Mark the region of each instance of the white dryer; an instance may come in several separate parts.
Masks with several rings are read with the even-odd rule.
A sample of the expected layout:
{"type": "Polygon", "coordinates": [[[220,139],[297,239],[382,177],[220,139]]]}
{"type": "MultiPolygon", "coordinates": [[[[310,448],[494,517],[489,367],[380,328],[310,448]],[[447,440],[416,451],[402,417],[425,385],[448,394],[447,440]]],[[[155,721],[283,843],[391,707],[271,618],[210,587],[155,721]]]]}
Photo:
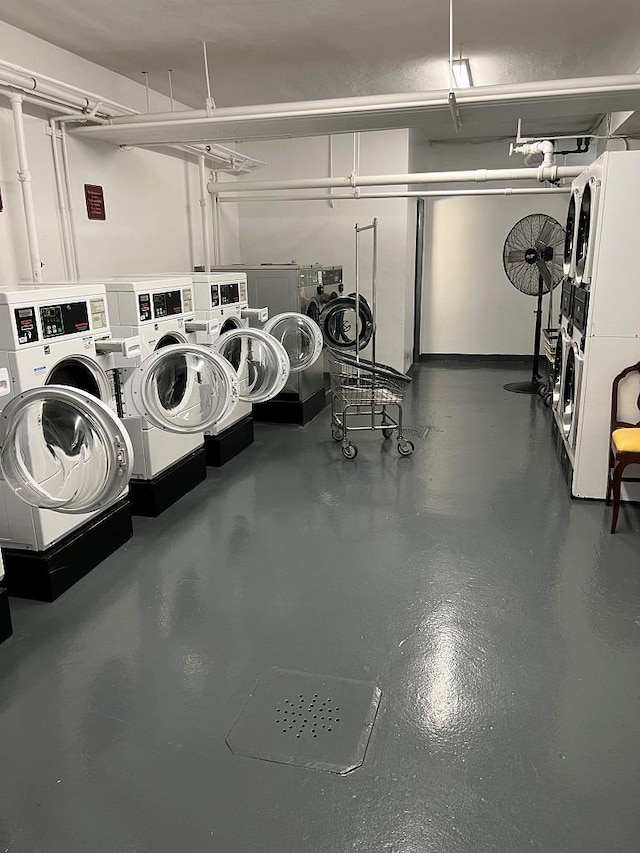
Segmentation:
{"type": "MultiPolygon", "coordinates": [[[[611,387],[613,379],[623,368],[640,360],[640,290],[637,286],[637,224],[640,219],[640,152],[606,152],[573,181],[569,217],[574,219],[574,233],[568,270],[575,280],[571,296],[570,321],[561,320],[561,328],[564,350],[561,360],[563,368],[554,409],[553,428],[556,447],[573,496],[603,499],[606,493],[611,387]]],[[[634,496],[634,484],[626,484],[626,497],[634,496]]]]}
{"type": "Polygon", "coordinates": [[[131,495],[134,514],[156,516],[207,477],[203,433],[229,418],[238,403],[238,384],[236,376],[228,363],[210,348],[198,344],[196,334],[203,331],[211,333],[210,325],[195,320],[193,283],[188,277],[161,278],[115,279],[104,282],[115,332],[120,335],[139,334],[141,345],[141,364],[153,363],[150,380],[146,369],[118,361],[119,407],[134,446],[135,461],[131,485],[131,495]]]}
{"type": "Polygon", "coordinates": [[[0,384],[5,392],[0,398],[0,534],[5,566],[4,584],[11,595],[52,601],[132,536],[131,513],[126,489],[133,467],[133,451],[129,437],[115,410],[113,352],[134,357],[139,348],[137,340],[115,341],[111,336],[104,286],[66,285],[55,287],[18,286],[0,288],[0,384]]]}

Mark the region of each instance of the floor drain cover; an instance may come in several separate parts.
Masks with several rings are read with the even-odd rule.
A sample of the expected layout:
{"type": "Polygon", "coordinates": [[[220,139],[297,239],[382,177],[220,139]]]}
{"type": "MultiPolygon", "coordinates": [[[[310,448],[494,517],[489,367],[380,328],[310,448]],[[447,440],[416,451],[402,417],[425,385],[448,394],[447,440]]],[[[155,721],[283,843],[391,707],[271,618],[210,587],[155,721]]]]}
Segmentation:
{"type": "Polygon", "coordinates": [[[323,676],[274,668],[261,678],[228,736],[227,743],[234,754],[258,759],[344,774],[360,766],[363,762],[381,697],[380,689],[371,683],[348,679],[323,676]]]}

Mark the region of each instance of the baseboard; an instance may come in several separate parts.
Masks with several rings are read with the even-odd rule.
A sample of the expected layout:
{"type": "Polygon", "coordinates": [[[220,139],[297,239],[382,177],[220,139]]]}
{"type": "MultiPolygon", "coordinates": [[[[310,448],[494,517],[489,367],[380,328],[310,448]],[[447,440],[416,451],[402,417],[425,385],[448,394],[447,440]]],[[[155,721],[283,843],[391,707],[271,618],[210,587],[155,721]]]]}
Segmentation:
{"type": "Polygon", "coordinates": [[[249,415],[228,428],[218,435],[205,435],[205,442],[206,462],[207,466],[221,467],[251,445],[254,439],[253,417],[249,415]]]}
{"type": "Polygon", "coordinates": [[[420,355],[420,362],[439,362],[443,363],[480,364],[486,364],[493,363],[515,365],[522,365],[526,367],[530,367],[532,363],[532,355],[504,354],[479,354],[457,353],[426,353],[420,355]]]}
{"type": "Polygon", "coordinates": [[[7,591],[4,589],[0,589],[0,644],[9,638],[13,634],[12,624],[7,591]]]}
{"type": "Polygon", "coordinates": [[[258,422],[304,425],[322,411],[327,406],[327,390],[323,387],[304,400],[300,400],[296,395],[288,394],[282,394],[270,401],[254,405],[253,410],[254,420],[258,422]]]}
{"type": "Polygon", "coordinates": [[[131,480],[129,490],[133,515],[156,517],[199,484],[206,479],[206,454],[204,445],[170,467],[154,478],[149,480],[131,480]]]}
{"type": "Polygon", "coordinates": [[[55,600],[127,541],[133,534],[130,502],[126,497],[74,531],[62,540],[44,551],[38,552],[7,547],[2,549],[5,566],[5,576],[3,582],[10,596],[50,602],[55,600]]]}

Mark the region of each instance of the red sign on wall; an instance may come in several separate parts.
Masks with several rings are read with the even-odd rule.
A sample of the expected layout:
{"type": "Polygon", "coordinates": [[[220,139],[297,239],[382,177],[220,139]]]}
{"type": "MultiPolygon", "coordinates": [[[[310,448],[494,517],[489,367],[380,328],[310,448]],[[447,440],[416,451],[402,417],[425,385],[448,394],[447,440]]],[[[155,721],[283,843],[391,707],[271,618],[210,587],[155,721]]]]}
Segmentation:
{"type": "Polygon", "coordinates": [[[88,220],[106,220],[106,215],[103,191],[102,187],[98,185],[93,185],[85,184],[84,187],[88,220]]]}

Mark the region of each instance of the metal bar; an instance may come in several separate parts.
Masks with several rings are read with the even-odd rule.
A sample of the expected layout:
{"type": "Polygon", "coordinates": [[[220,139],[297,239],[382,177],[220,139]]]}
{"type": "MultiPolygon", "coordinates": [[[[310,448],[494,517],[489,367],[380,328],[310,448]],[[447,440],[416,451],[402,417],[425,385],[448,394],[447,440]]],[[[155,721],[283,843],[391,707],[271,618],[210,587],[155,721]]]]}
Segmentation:
{"type": "Polygon", "coordinates": [[[424,264],[425,218],[425,199],[417,199],[417,205],[415,247],[414,309],[413,363],[419,362],[421,345],[422,307],[424,264]]]}
{"type": "Polygon", "coordinates": [[[374,220],[374,222],[369,225],[361,227],[360,227],[356,225],[356,232],[359,233],[365,232],[374,229],[376,220],[374,220]]]}
{"type": "Polygon", "coordinates": [[[372,346],[372,362],[375,367],[376,363],[376,336],[377,332],[376,325],[376,301],[377,279],[378,247],[378,241],[377,237],[378,227],[378,220],[376,216],[373,221],[372,271],[372,307],[373,323],[372,346]]]}

